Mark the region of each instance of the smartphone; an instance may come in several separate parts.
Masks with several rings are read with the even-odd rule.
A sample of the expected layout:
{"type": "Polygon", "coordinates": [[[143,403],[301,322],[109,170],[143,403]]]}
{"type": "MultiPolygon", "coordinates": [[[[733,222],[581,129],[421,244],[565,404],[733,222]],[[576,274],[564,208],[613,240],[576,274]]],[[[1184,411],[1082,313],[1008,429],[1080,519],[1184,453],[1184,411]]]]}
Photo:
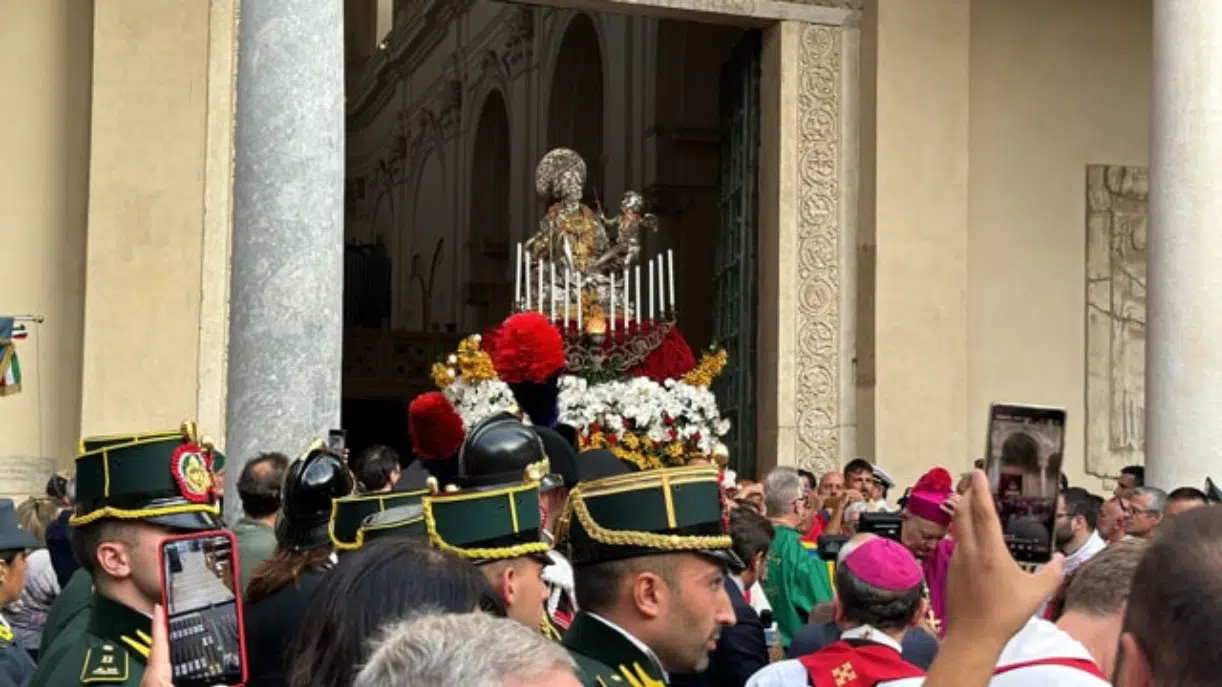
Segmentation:
{"type": "Polygon", "coordinates": [[[871,533],[897,542],[901,542],[902,519],[900,515],[888,513],[862,513],[859,517],[857,528],[857,533],[871,533]]]}
{"type": "Polygon", "coordinates": [[[328,440],[327,445],[330,452],[343,458],[346,447],[346,430],[340,429],[331,429],[328,434],[328,440]]]}
{"type": "Polygon", "coordinates": [[[817,550],[819,558],[824,561],[836,561],[843,546],[849,541],[850,537],[843,535],[820,535],[817,539],[817,550]]]}
{"type": "Polygon", "coordinates": [[[170,537],[162,541],[160,548],[162,603],[167,615],[170,658],[174,687],[229,687],[243,685],[247,679],[243,610],[237,572],[239,568],[236,541],[232,532],[215,530],[170,537]]]}
{"type": "Polygon", "coordinates": [[[990,406],[985,468],[1007,545],[1013,558],[1019,563],[1040,564],[1048,562],[1056,544],[1056,514],[1064,445],[1066,409],[1031,405],[995,403],[990,406]]]}

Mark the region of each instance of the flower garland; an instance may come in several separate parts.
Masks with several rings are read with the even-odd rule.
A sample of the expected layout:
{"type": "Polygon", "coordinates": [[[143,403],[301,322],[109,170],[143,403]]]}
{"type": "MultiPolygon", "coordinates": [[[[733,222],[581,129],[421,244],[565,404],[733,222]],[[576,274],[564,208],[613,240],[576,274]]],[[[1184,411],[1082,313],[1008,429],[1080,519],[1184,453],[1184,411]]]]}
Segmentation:
{"type": "Polygon", "coordinates": [[[670,379],[660,383],[642,377],[592,384],[579,377],[565,376],[560,379],[559,422],[578,428],[582,450],[606,448],[620,459],[634,464],[642,470],[684,464],[692,457],[714,455],[719,443],[718,439],[729,430],[729,421],[719,415],[715,398],[709,389],[670,379]]]}
{"type": "Polygon", "coordinates": [[[459,345],[456,353],[449,356],[445,363],[436,363],[432,366],[431,375],[435,383],[463,421],[464,428],[468,431],[482,420],[498,413],[505,412],[520,415],[520,410],[510,387],[498,378],[490,356],[481,347],[481,336],[477,334],[466,337],[459,345]]]}

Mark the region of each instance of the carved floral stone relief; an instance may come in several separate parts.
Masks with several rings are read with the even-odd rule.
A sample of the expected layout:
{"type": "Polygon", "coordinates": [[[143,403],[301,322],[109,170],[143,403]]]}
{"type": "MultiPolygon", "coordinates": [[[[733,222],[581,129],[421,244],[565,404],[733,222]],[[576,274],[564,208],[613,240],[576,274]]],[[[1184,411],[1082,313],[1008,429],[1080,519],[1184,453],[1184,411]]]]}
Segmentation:
{"type": "Polygon", "coordinates": [[[798,101],[798,227],[796,253],[798,257],[797,368],[797,464],[819,474],[839,467],[840,458],[840,317],[840,291],[841,287],[840,242],[841,93],[842,29],[805,24],[800,31],[798,101]]]}
{"type": "Polygon", "coordinates": [[[1087,167],[1087,291],[1086,466],[1088,473],[1101,477],[1115,477],[1125,465],[1144,463],[1146,284],[1146,241],[1148,222],[1148,168],[1092,165],[1087,167]]]}

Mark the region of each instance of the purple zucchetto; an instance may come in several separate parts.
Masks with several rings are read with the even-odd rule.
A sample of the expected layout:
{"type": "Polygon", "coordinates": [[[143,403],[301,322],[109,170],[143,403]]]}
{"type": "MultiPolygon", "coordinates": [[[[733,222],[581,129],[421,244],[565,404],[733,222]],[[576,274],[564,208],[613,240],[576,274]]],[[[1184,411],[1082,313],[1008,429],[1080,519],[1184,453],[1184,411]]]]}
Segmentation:
{"type": "Polygon", "coordinates": [[[848,571],[863,582],[879,589],[892,592],[904,592],[920,585],[923,579],[921,567],[908,549],[895,541],[879,537],[875,537],[863,542],[847,555],[842,563],[848,571]]]}

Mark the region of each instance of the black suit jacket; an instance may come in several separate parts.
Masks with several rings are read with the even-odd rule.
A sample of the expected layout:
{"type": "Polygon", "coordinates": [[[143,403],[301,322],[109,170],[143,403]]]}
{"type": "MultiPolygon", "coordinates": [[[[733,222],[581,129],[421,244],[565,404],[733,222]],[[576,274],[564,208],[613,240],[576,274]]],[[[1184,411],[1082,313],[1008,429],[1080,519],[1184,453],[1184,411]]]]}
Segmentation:
{"type": "Polygon", "coordinates": [[[747,602],[735,581],[727,577],[725,585],[735,611],[736,621],[735,626],[723,628],[716,649],[710,656],[709,667],[701,674],[672,675],[670,684],[674,687],[743,687],[751,676],[759,670],[769,664],[769,660],[762,622],[753,607],[747,602]]]}

